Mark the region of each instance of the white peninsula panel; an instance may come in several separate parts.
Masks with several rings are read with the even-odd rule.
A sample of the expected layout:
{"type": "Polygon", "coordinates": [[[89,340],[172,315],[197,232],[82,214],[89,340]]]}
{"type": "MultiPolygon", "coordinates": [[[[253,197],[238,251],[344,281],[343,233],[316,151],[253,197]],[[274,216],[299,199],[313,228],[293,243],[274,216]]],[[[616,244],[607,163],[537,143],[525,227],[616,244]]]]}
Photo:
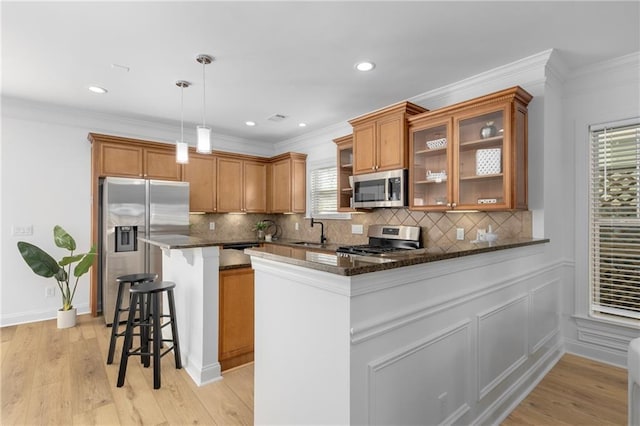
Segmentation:
{"type": "Polygon", "coordinates": [[[255,272],[255,396],[254,419],[256,424],[484,424],[499,422],[560,357],[562,349],[559,333],[559,289],[554,268],[531,269],[532,259],[542,255],[544,246],[529,246],[352,275],[333,273],[308,267],[302,262],[249,250],[255,272]]]}

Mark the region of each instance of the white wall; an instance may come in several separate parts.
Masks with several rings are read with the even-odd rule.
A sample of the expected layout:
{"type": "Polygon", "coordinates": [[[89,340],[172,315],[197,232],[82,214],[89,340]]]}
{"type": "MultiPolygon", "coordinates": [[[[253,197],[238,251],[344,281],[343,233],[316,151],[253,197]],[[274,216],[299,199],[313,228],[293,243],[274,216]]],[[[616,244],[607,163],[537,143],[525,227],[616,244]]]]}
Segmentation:
{"type": "Polygon", "coordinates": [[[589,259],[588,242],[589,210],[588,206],[589,158],[589,140],[588,129],[590,125],[598,124],[632,118],[640,116],[640,53],[635,53],[621,58],[592,66],[573,74],[565,85],[565,103],[563,136],[575,162],[574,174],[565,176],[574,183],[572,195],[573,209],[567,213],[576,213],[566,219],[572,226],[574,238],[566,242],[572,245],[572,250],[575,254],[575,277],[565,289],[564,309],[565,313],[565,326],[564,333],[567,350],[615,364],[623,363],[630,337],[640,336],[640,330],[637,325],[625,327],[589,318],[589,259]]]}
{"type": "MultiPolygon", "coordinates": [[[[70,109],[51,105],[33,104],[18,100],[2,98],[2,143],[0,149],[1,187],[0,235],[1,239],[0,264],[0,326],[54,318],[62,302],[54,278],[46,279],[35,275],[21,258],[16,246],[17,241],[24,240],[37,245],[59,259],[68,253],[53,244],[53,227],[58,223],[75,238],[79,250],[88,250],[91,244],[90,156],[91,146],[87,139],[88,132],[105,133],[162,142],[173,141],[179,135],[179,124],[152,123],[70,109]],[[33,236],[19,237],[12,235],[12,226],[33,226],[33,236]],[[45,299],[45,287],[56,286],[56,297],[45,299]]],[[[273,156],[273,146],[214,134],[213,138],[216,149],[265,156],[273,156]]],[[[89,277],[87,273],[80,281],[73,303],[80,313],[89,312],[89,277]]],[[[195,131],[186,135],[186,140],[195,140],[195,131]]]]}

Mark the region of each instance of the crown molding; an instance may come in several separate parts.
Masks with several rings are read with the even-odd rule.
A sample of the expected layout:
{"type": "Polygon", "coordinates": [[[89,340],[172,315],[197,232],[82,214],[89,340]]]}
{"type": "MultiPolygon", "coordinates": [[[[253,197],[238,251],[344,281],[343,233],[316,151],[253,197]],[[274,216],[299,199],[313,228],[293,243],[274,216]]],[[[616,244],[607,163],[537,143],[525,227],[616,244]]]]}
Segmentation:
{"type": "Polygon", "coordinates": [[[626,55],[612,59],[592,64],[573,71],[570,75],[571,78],[579,78],[601,73],[627,69],[629,67],[635,67],[636,69],[640,68],[640,50],[626,55]]]}
{"type": "MultiPolygon", "coordinates": [[[[178,139],[180,124],[177,120],[168,120],[150,119],[138,116],[125,116],[89,110],[72,108],[67,106],[49,103],[35,102],[21,98],[2,96],[2,116],[23,120],[34,121],[51,124],[86,128],[88,132],[111,134],[133,138],[173,144],[178,139]]],[[[251,155],[274,156],[274,149],[273,145],[218,133],[214,129],[213,138],[215,149],[251,155]]],[[[195,142],[191,143],[187,141],[196,141],[196,136],[195,124],[185,129],[185,138],[190,146],[195,146],[195,142]]]]}
{"type": "Polygon", "coordinates": [[[448,85],[420,94],[409,99],[409,101],[423,105],[429,104],[431,109],[435,109],[507,87],[516,85],[525,86],[538,86],[544,82],[546,67],[554,50],[549,49],[544,51],[481,73],[448,85]]]}

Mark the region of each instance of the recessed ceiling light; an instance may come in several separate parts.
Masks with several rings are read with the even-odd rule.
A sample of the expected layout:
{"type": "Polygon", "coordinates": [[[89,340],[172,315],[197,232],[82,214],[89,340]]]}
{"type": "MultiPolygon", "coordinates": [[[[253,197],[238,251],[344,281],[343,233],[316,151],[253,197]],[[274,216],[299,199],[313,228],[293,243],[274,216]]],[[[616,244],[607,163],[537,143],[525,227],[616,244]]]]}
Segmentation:
{"type": "Polygon", "coordinates": [[[108,92],[108,90],[104,88],[97,86],[90,86],[89,85],[88,90],[94,93],[100,94],[104,94],[108,92]]]}
{"type": "Polygon", "coordinates": [[[375,68],[375,64],[372,62],[367,61],[363,61],[356,64],[355,67],[357,70],[362,71],[364,72],[373,70],[375,68]]]}
{"type": "Polygon", "coordinates": [[[248,126],[255,126],[256,124],[255,122],[251,121],[247,121],[244,123],[248,126]]]}
{"type": "Polygon", "coordinates": [[[302,122],[297,125],[300,127],[306,127],[307,125],[308,124],[302,122]]]}

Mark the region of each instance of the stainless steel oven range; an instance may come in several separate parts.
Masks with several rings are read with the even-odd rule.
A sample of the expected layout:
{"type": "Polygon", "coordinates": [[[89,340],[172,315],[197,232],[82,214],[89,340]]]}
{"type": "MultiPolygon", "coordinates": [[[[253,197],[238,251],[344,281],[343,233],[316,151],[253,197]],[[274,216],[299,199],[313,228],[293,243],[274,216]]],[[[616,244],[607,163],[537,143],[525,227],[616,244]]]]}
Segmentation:
{"type": "Polygon", "coordinates": [[[421,248],[420,227],[413,226],[393,225],[370,225],[367,234],[369,238],[369,243],[362,245],[340,246],[336,251],[337,256],[348,256],[352,255],[367,256],[394,256],[413,252],[421,248]]]}

